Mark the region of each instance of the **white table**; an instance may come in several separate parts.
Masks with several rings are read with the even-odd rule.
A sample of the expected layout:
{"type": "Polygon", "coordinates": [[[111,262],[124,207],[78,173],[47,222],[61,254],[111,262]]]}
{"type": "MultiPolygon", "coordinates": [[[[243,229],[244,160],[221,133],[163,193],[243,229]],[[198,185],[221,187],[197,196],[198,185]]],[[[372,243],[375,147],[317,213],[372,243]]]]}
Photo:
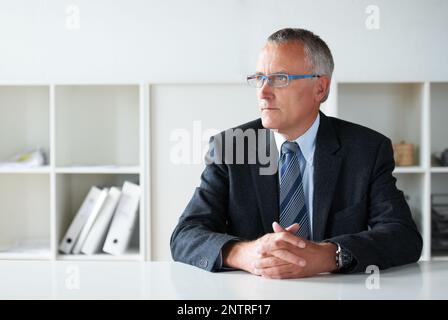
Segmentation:
{"type": "Polygon", "coordinates": [[[81,262],[62,261],[58,262],[0,261],[0,299],[220,299],[347,299],[448,299],[448,262],[442,261],[424,262],[391,269],[379,272],[379,289],[370,288],[365,284],[371,274],[338,275],[332,274],[323,274],[312,278],[291,280],[276,280],[266,279],[238,271],[215,273],[210,273],[194,267],[179,263],[167,262],[81,262]]]}

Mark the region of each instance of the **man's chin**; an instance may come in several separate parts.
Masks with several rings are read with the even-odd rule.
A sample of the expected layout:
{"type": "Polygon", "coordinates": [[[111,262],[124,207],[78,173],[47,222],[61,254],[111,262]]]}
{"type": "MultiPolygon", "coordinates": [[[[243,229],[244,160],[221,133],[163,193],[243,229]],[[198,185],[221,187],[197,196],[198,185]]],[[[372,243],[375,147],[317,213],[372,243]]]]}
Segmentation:
{"type": "Polygon", "coordinates": [[[267,129],[277,129],[278,127],[278,123],[269,117],[264,117],[262,116],[261,118],[263,127],[267,129]]]}

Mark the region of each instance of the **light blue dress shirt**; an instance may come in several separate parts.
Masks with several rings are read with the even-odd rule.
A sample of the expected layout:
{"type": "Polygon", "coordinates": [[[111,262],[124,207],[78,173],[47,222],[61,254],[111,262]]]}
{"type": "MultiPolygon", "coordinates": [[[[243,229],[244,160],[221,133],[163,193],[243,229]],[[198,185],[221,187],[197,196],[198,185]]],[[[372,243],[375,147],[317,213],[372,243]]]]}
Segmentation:
{"type": "MultiPolygon", "coordinates": [[[[320,115],[318,114],[315,120],[309,129],[302,135],[295,140],[298,144],[304,157],[306,162],[302,174],[302,179],[305,196],[305,202],[308,210],[310,225],[310,239],[313,240],[313,204],[314,182],[314,157],[316,142],[317,131],[318,131],[320,120],[320,115]]],[[[287,140],[282,135],[275,131],[273,131],[279,155],[279,160],[281,155],[281,145],[287,140]]]]}

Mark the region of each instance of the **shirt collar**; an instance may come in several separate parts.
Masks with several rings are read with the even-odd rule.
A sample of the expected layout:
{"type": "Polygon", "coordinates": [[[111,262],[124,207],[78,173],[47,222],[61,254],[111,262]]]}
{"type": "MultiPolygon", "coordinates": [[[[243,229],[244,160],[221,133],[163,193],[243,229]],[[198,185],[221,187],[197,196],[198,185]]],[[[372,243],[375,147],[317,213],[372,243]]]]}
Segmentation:
{"type": "MultiPolygon", "coordinates": [[[[311,126],[305,133],[300,136],[295,140],[298,144],[305,159],[309,165],[313,165],[313,162],[315,147],[317,132],[319,127],[320,119],[320,114],[318,113],[315,120],[311,126]]],[[[276,131],[273,130],[275,141],[280,159],[281,153],[281,145],[287,140],[283,136],[276,131]]]]}

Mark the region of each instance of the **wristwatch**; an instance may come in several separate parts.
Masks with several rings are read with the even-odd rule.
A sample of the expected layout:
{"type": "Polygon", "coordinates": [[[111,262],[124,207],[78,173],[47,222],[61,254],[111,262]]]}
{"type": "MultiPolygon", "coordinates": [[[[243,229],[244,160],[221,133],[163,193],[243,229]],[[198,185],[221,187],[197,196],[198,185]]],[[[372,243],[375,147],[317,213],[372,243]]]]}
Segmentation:
{"type": "Polygon", "coordinates": [[[337,246],[336,256],[336,260],[337,270],[339,272],[346,270],[350,267],[353,261],[353,256],[348,251],[341,247],[339,243],[335,242],[331,242],[337,246]]]}

